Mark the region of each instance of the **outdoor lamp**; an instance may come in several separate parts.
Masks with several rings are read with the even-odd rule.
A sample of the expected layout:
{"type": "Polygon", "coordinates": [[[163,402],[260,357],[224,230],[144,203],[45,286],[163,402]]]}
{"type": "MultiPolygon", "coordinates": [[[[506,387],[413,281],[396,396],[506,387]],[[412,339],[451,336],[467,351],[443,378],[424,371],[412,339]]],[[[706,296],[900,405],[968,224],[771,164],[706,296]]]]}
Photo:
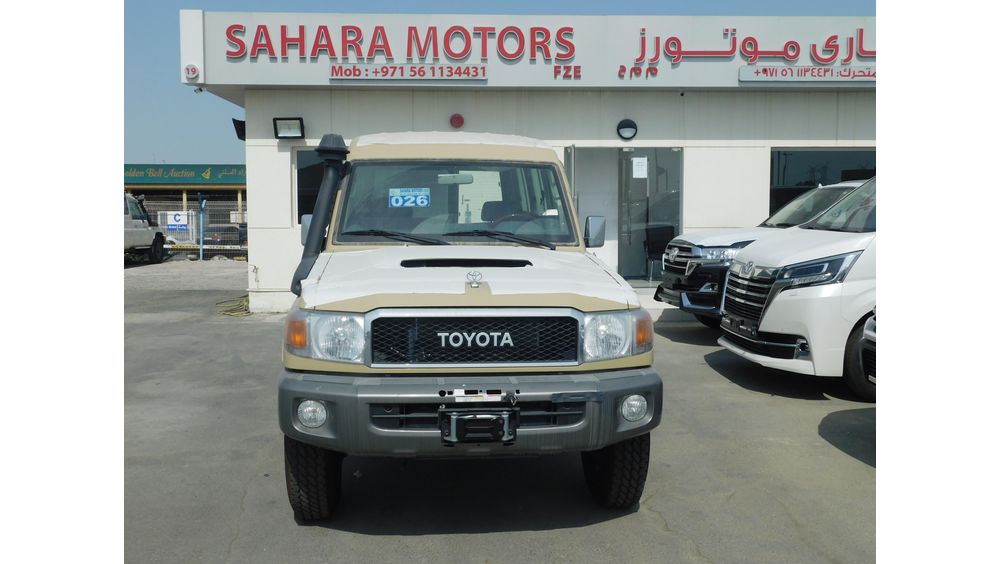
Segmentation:
{"type": "Polygon", "coordinates": [[[638,130],[637,125],[632,119],[622,119],[617,125],[617,133],[620,138],[624,140],[632,140],[636,135],[638,130]]]}
{"type": "Polygon", "coordinates": [[[303,119],[300,117],[285,117],[283,118],[273,118],[274,133],[275,139],[304,139],[304,130],[303,119]]]}

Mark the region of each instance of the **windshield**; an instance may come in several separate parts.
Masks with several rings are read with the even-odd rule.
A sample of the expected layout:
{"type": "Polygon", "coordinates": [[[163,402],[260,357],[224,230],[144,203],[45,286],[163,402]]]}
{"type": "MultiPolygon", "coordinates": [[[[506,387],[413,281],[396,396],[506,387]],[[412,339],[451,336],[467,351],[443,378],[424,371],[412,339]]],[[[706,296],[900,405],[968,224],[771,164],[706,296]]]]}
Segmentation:
{"type": "Polygon", "coordinates": [[[575,235],[557,171],[553,165],[483,161],[359,161],[354,163],[343,201],[337,237],[338,242],[372,242],[400,244],[398,234],[443,238],[450,242],[473,241],[479,244],[519,244],[515,241],[483,237],[470,232],[484,230],[508,233],[552,243],[575,244],[575,235]],[[395,242],[385,237],[390,231],[395,237],[395,242]]]}
{"type": "Polygon", "coordinates": [[[876,232],[876,188],[875,179],[872,179],[837,203],[813,222],[803,226],[805,228],[835,231],[856,232],[876,232]]]}
{"type": "Polygon", "coordinates": [[[801,195],[790,202],[776,212],[761,225],[768,227],[789,227],[802,224],[817,216],[854,188],[855,187],[843,187],[816,188],[801,195]]]}

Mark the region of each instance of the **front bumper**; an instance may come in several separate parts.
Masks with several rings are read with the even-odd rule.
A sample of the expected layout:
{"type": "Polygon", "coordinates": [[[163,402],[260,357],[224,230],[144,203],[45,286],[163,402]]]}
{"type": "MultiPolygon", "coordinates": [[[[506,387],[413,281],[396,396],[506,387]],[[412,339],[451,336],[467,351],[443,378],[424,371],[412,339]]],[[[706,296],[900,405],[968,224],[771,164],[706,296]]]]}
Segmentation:
{"type": "Polygon", "coordinates": [[[691,273],[686,275],[665,271],[663,275],[663,281],[659,286],[654,296],[655,300],[667,303],[689,313],[714,317],[721,317],[721,307],[722,289],[728,269],[728,265],[718,264],[700,264],[691,273]]]}
{"type": "Polygon", "coordinates": [[[842,284],[828,284],[819,286],[787,289],[777,294],[764,312],[756,335],[735,333],[724,318],[722,323],[723,335],[718,341],[720,345],[746,359],[764,366],[802,374],[829,377],[843,376],[845,345],[856,320],[844,317],[842,303],[842,284]],[[801,353],[800,343],[805,343],[806,354],[801,353]]]}
{"type": "Polygon", "coordinates": [[[411,457],[511,456],[594,450],[649,432],[659,424],[662,410],[662,381],[652,367],[614,371],[565,374],[500,374],[488,376],[416,376],[360,377],[346,374],[284,371],[279,377],[279,421],[282,432],[291,438],[326,449],[353,455],[411,457]],[[463,443],[445,447],[438,428],[403,428],[413,421],[421,421],[420,415],[441,406],[448,408],[510,406],[509,402],[458,402],[449,392],[468,389],[498,390],[504,395],[514,391],[519,405],[552,410],[553,416],[535,418],[536,423],[546,419],[554,424],[521,425],[514,444],[486,443],[463,443]],[[297,421],[296,411],[299,403],[305,399],[320,400],[326,404],[328,415],[326,423],[317,429],[306,428],[297,421]],[[621,401],[630,394],[642,394],[649,405],[645,417],[635,422],[627,422],[620,416],[621,401]]]}

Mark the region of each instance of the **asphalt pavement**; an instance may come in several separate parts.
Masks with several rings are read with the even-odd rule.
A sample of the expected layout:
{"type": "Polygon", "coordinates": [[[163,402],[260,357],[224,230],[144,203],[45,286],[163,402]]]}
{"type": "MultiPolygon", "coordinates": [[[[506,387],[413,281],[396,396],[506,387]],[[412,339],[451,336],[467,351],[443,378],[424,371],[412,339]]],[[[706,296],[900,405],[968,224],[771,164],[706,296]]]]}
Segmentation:
{"type": "Polygon", "coordinates": [[[651,466],[641,504],[630,511],[608,512],[590,501],[577,455],[509,460],[435,461],[346,458],[344,472],[344,491],[337,518],[321,525],[303,526],[295,523],[286,499],[276,391],[284,317],[277,314],[221,315],[219,304],[245,295],[247,263],[231,261],[171,261],[157,265],[136,265],[125,268],[125,557],[127,562],[803,562],[873,562],[875,558],[875,405],[858,402],[839,380],[808,377],[762,368],[736,357],[716,344],[717,333],[676,309],[654,310],[656,367],[664,381],[665,404],[661,426],[652,432],[651,466]]]}

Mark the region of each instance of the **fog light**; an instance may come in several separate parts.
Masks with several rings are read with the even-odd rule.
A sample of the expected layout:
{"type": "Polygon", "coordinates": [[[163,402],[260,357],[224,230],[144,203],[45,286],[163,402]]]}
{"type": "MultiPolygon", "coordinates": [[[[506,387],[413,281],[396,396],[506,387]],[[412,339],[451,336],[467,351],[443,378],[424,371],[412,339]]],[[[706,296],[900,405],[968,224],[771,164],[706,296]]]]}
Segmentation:
{"type": "Polygon", "coordinates": [[[633,422],[640,420],[646,415],[647,409],[647,400],[641,395],[630,395],[623,400],[621,407],[621,414],[624,419],[628,421],[633,422]]]}
{"type": "Polygon", "coordinates": [[[325,405],[321,402],[313,400],[304,400],[298,405],[297,414],[300,423],[306,427],[311,428],[317,428],[323,425],[327,418],[327,411],[325,405]]]}

